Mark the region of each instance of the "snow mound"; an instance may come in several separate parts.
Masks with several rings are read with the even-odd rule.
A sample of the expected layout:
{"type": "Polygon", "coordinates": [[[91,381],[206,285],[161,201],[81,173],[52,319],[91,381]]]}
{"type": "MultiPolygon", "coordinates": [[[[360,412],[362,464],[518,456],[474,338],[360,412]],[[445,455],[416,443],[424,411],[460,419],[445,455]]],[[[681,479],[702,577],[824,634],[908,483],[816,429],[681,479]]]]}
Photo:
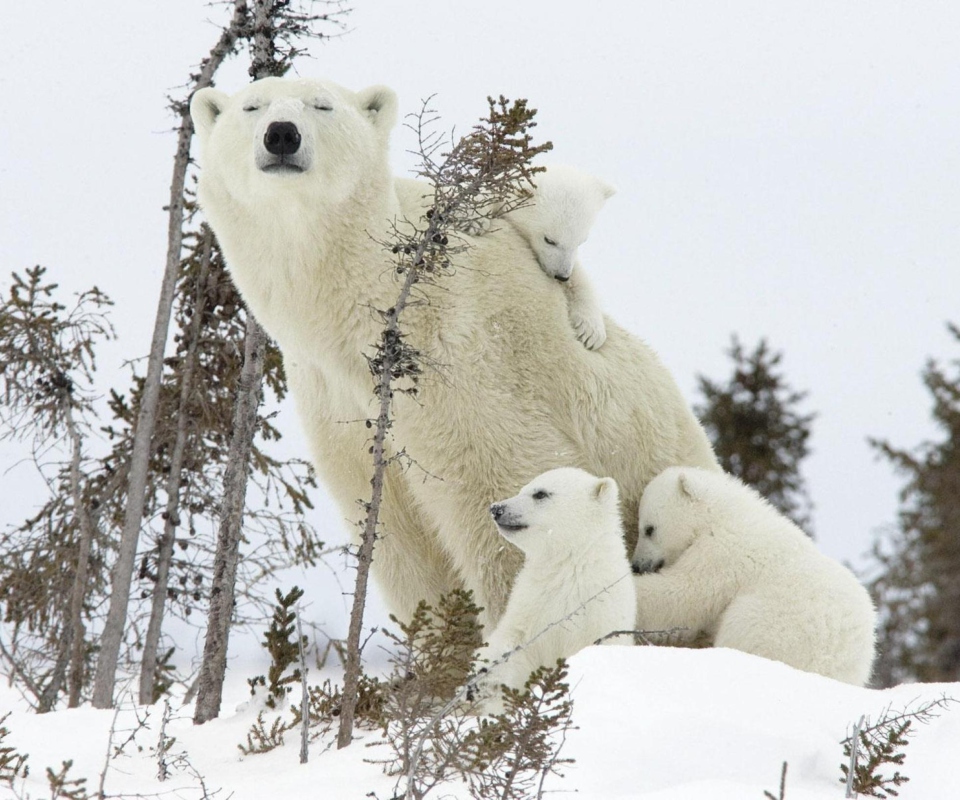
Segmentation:
{"type": "MultiPolygon", "coordinates": [[[[845,794],[840,781],[841,743],[862,714],[875,721],[887,710],[902,711],[945,696],[960,699],[960,684],[914,684],[881,691],[853,687],[735,651],[609,646],[589,648],[571,660],[570,679],[576,730],[569,731],[560,756],[576,760],[544,784],[544,797],[569,794],[581,800],[632,798],[655,800],[763,800],[765,790],[777,796],[782,762],[789,762],[785,796],[790,800],[837,800],[845,794]]],[[[158,782],[155,749],[163,706],[136,710],[141,718],[149,711],[148,725],[112,764],[103,782],[107,795],[166,795],[185,799],[202,797],[197,774],[213,797],[241,800],[328,798],[335,800],[364,800],[372,791],[381,800],[392,797],[395,781],[370,762],[386,752],[366,746],[378,738],[370,732],[348,750],[337,752],[330,741],[313,745],[309,764],[298,763],[299,736],[291,730],[283,746],[267,754],[242,757],[238,748],[256,715],[250,708],[234,711],[245,692],[245,676],[233,666],[222,717],[198,728],[191,724],[192,706],[177,709],[166,733],[176,738],[170,754],[186,753],[196,773],[176,769],[168,782],[158,782]]],[[[0,686],[0,714],[13,710],[5,725],[11,733],[3,743],[29,755],[30,776],[19,788],[22,796],[49,797],[44,767],[60,768],[62,760],[75,760],[69,776],[86,778],[89,792],[100,784],[114,712],[83,708],[38,716],[27,710],[15,689],[0,686]]],[[[960,751],[960,706],[957,702],[927,724],[916,725],[901,772],[911,779],[900,788],[900,800],[956,800],[960,795],[953,762],[960,751]]],[[[125,740],[135,725],[134,708],[126,707],[117,717],[113,746],[125,740]]],[[[438,798],[468,798],[465,788],[452,785],[432,793],[438,798]]]]}

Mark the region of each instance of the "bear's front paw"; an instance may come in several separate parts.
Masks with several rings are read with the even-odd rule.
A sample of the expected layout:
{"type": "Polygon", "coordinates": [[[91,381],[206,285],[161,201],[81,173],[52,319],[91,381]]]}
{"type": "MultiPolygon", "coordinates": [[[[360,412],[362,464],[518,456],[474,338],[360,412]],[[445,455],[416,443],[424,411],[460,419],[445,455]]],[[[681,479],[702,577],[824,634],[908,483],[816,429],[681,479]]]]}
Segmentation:
{"type": "Polygon", "coordinates": [[[585,313],[575,309],[570,309],[570,320],[578,340],[589,350],[597,350],[604,344],[607,337],[603,318],[601,313],[585,313]]]}

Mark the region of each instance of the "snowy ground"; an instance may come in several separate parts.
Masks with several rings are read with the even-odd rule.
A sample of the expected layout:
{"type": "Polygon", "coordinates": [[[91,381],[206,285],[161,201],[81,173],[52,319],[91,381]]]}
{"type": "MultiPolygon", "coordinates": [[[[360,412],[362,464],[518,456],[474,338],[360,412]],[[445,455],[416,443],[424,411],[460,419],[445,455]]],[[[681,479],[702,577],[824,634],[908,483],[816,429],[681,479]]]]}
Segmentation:
{"type": "MultiPolygon", "coordinates": [[[[863,713],[875,721],[889,706],[896,712],[945,695],[960,699],[960,684],[906,685],[883,691],[856,688],[733,651],[654,648],[594,647],[572,659],[570,673],[576,730],[569,733],[561,755],[575,759],[563,777],[546,781],[544,797],[576,796],[580,800],[639,798],[654,800],[763,800],[765,790],[777,797],[782,762],[789,763],[785,797],[789,800],[828,800],[845,797],[840,781],[841,741],[863,713]]],[[[177,738],[170,754],[184,752],[215,798],[242,800],[319,798],[337,800],[392,797],[396,782],[366,760],[377,757],[378,749],[363,746],[377,737],[367,733],[364,740],[342,752],[315,743],[308,765],[299,765],[297,736],[288,734],[286,745],[268,754],[242,757],[238,748],[256,714],[253,709],[235,710],[247,697],[245,679],[262,668],[262,664],[232,665],[222,718],[196,728],[191,723],[192,707],[178,708],[167,732],[177,738]]],[[[30,777],[18,786],[21,797],[49,798],[44,768],[74,759],[70,775],[88,777],[88,790],[98,789],[115,712],[84,708],[38,716],[26,710],[13,688],[0,687],[0,710],[12,709],[6,743],[29,755],[30,777]]],[[[913,734],[902,771],[911,781],[900,787],[900,800],[956,800],[960,795],[955,761],[960,751],[960,705],[956,703],[913,734]]],[[[104,785],[107,796],[201,798],[198,779],[182,772],[163,784],[157,781],[156,744],[161,713],[160,705],[149,709],[148,727],[111,762],[104,785]]],[[[129,708],[117,719],[114,747],[128,737],[135,720],[129,708]]],[[[466,790],[454,786],[433,792],[433,798],[467,798],[466,790]]],[[[3,787],[0,797],[17,795],[3,787]]]]}

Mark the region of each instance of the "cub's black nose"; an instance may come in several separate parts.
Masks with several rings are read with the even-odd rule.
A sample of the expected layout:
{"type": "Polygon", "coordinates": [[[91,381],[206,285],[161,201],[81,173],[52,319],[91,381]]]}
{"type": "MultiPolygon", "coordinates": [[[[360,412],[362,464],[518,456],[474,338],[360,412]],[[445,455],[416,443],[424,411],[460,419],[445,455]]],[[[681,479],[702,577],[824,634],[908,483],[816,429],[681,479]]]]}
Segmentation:
{"type": "Polygon", "coordinates": [[[490,506],[490,512],[494,519],[495,520],[499,520],[502,516],[505,510],[503,504],[495,503],[490,506]]]}
{"type": "Polygon", "coordinates": [[[297,152],[301,143],[301,136],[295,124],[291,122],[270,122],[264,137],[264,145],[268,152],[274,155],[290,155],[297,152]]]}
{"type": "Polygon", "coordinates": [[[642,571],[639,564],[638,563],[635,563],[631,564],[631,569],[633,573],[634,574],[638,575],[642,574],[642,571]]]}

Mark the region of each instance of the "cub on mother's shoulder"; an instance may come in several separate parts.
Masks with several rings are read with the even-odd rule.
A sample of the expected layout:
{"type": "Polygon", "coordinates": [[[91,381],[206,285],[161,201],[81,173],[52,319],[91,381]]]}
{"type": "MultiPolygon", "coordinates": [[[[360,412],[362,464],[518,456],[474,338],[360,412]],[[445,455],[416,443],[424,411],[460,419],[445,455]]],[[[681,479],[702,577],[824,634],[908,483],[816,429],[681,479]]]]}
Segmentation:
{"type": "Polygon", "coordinates": [[[491,682],[521,689],[532,671],[570,656],[612,632],[633,630],[635,597],[629,562],[625,553],[617,484],[612,478],[598,478],[577,468],[560,468],[546,472],[527,484],[515,497],[492,505],[490,510],[501,536],[522,550],[526,558],[513,586],[504,614],[480,656],[490,662],[512,653],[504,662],[491,668],[491,682]]]}
{"type": "MultiPolygon", "coordinates": [[[[612,186],[599,178],[569,166],[551,165],[535,175],[530,196],[526,201],[500,218],[525,238],[544,273],[564,284],[569,320],[579,341],[589,350],[596,350],[604,344],[607,335],[603,314],[591,284],[584,272],[578,256],[579,247],[587,240],[597,215],[605,203],[616,191],[612,186]]],[[[495,223],[482,220],[467,231],[477,235],[487,232],[495,223]]]]}
{"type": "Polygon", "coordinates": [[[875,650],[875,611],[869,594],[848,569],[820,553],[807,535],[753,490],[731,475],[699,469],[673,467],[658,475],[645,489],[639,509],[639,538],[633,558],[637,599],[637,627],[641,630],[684,628],[690,636],[705,632],[717,647],[729,647],[857,685],[864,685],[870,676],[875,650]]]}

